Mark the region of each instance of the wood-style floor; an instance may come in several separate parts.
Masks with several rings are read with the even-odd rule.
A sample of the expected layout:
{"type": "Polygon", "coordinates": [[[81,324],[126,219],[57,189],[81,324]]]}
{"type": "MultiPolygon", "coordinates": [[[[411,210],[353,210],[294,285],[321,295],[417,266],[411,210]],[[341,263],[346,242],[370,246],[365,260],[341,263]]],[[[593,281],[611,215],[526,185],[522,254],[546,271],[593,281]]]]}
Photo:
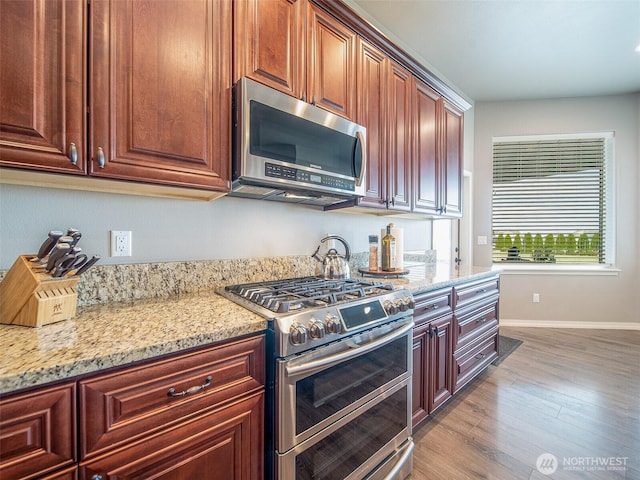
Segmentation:
{"type": "Polygon", "coordinates": [[[498,366],[491,366],[425,422],[414,430],[416,444],[412,480],[474,480],[613,479],[640,480],[640,331],[555,329],[501,327],[501,334],[523,340],[523,344],[498,366]]]}

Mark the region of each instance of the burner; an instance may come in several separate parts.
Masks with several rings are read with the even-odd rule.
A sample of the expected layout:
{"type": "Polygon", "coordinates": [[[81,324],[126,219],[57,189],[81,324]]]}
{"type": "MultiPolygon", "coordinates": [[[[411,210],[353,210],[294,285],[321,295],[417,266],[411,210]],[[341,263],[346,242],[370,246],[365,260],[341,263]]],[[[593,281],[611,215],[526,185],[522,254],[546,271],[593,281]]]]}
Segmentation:
{"type": "Polygon", "coordinates": [[[225,290],[240,296],[275,313],[285,313],[309,308],[327,306],[386,292],[393,291],[393,285],[378,283],[367,280],[346,279],[338,280],[327,280],[317,277],[302,277],[289,279],[229,286],[225,290]]]}

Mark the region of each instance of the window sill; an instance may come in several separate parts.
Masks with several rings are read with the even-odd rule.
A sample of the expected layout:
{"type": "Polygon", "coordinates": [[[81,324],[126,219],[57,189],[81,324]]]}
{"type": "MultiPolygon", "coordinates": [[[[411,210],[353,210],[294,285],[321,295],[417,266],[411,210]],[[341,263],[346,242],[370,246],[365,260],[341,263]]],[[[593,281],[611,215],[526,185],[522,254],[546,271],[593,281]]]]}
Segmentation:
{"type": "Polygon", "coordinates": [[[618,276],[621,271],[621,269],[610,266],[584,265],[557,265],[539,264],[535,265],[511,264],[493,264],[492,269],[507,275],[568,275],[591,276],[618,276]]]}

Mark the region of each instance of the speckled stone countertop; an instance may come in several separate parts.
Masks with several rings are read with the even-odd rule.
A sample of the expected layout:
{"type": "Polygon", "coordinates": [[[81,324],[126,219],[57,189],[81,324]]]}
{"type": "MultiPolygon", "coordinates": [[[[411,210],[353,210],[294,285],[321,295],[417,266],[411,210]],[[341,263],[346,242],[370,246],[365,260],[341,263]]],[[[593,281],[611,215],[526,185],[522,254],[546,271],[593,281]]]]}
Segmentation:
{"type": "Polygon", "coordinates": [[[97,371],[110,367],[122,365],[265,330],[267,322],[263,318],[224,298],[213,291],[185,294],[169,298],[126,301],[113,304],[79,307],[75,318],[37,328],[5,325],[0,325],[0,394],[97,371]]]}
{"type": "MultiPolygon", "coordinates": [[[[215,289],[230,284],[313,275],[314,262],[309,262],[307,258],[284,257],[279,259],[162,264],[103,266],[78,284],[79,304],[75,318],[37,328],[6,325],[0,325],[0,394],[11,392],[156,357],[162,355],[266,330],[266,320],[215,293],[215,289]],[[104,303],[94,304],[96,296],[104,303]]],[[[407,277],[379,280],[391,283],[397,288],[407,288],[415,294],[494,274],[489,268],[452,269],[447,265],[412,261],[404,265],[411,271],[407,277]]]]}

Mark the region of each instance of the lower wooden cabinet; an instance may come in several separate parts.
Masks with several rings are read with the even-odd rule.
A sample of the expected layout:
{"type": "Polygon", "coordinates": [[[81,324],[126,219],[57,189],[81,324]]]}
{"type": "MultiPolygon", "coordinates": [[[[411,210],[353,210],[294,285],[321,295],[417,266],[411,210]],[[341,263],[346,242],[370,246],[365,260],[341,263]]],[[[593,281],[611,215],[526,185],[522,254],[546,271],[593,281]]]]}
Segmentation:
{"type": "Polygon", "coordinates": [[[127,480],[152,478],[166,480],[202,479],[223,480],[260,479],[263,474],[263,426],[264,392],[258,392],[245,399],[203,415],[111,452],[98,458],[80,464],[80,480],[103,480],[110,479],[127,480]]]}
{"type": "Polygon", "coordinates": [[[415,295],[413,350],[413,423],[414,427],[425,419],[480,373],[497,357],[499,324],[498,315],[499,293],[499,277],[497,275],[479,280],[459,283],[454,286],[415,295]]]}
{"type": "Polygon", "coordinates": [[[4,398],[0,402],[0,479],[72,479],[75,470],[76,452],[76,386],[74,382],[35,390],[30,392],[4,398]],[[63,467],[69,467],[62,472],[63,467]]]}
{"type": "Polygon", "coordinates": [[[167,480],[199,479],[226,480],[261,480],[264,472],[265,337],[261,335],[226,342],[96,374],[73,378],[63,384],[38,388],[31,391],[3,396],[0,400],[0,479],[77,480],[127,480],[152,478],[167,480]]]}

